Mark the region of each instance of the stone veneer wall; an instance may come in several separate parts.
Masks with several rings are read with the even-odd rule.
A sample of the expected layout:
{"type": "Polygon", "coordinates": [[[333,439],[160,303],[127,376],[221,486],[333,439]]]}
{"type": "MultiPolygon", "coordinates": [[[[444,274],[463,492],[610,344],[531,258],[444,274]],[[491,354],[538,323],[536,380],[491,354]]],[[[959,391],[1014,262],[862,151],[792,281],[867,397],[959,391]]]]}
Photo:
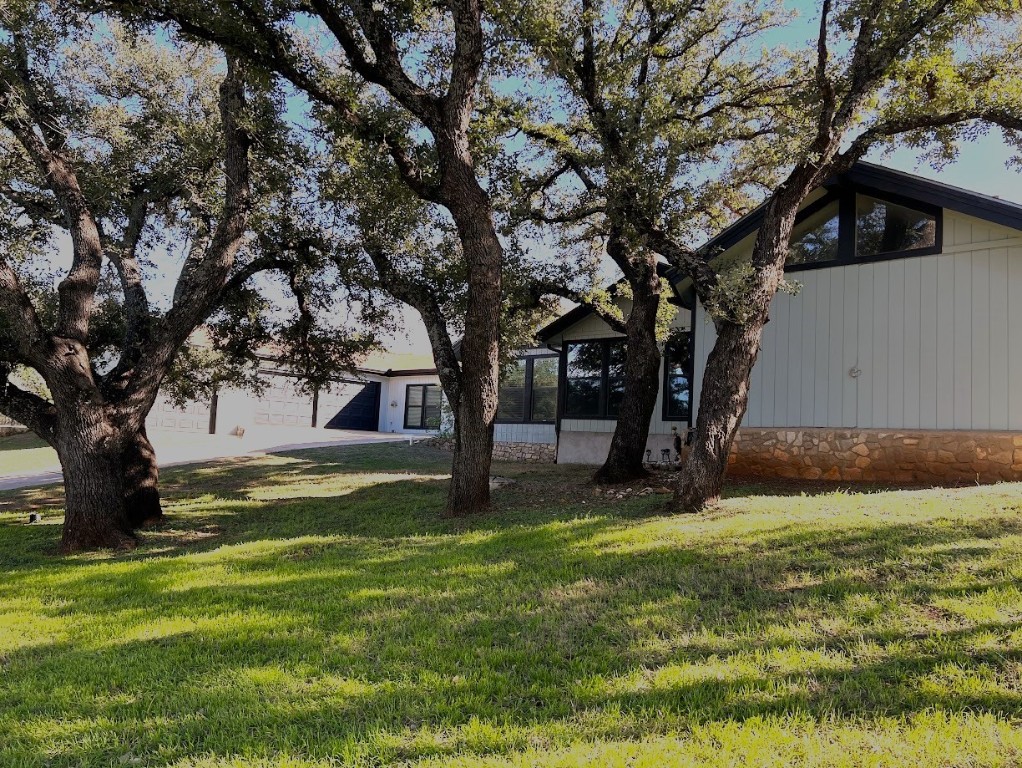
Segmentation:
{"type": "MultiPolygon", "coordinates": [[[[492,458],[499,461],[508,461],[546,463],[554,463],[556,459],[556,444],[504,442],[494,442],[492,458]]],[[[454,441],[453,437],[437,437],[427,441],[431,446],[444,450],[453,450],[454,441]]]]}
{"type": "Polygon", "coordinates": [[[1022,433],[982,431],[899,430],[800,428],[776,429],[742,428],[739,432],[729,458],[729,474],[850,481],[926,482],[1022,480],[1022,433]]]}
{"type": "Polygon", "coordinates": [[[556,444],[526,443],[494,442],[493,459],[505,461],[533,462],[540,463],[554,463],[556,459],[556,444]]]}

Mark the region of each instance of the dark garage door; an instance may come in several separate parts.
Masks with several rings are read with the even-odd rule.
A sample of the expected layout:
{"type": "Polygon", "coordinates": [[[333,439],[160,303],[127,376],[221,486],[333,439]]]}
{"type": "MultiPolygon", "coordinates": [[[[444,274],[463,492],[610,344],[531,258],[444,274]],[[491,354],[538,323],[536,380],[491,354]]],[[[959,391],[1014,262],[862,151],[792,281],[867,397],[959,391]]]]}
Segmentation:
{"type": "Polygon", "coordinates": [[[323,417],[329,419],[324,428],[370,431],[377,431],[380,402],[380,382],[370,382],[363,384],[347,384],[343,386],[345,396],[339,397],[340,403],[332,398],[320,398],[321,407],[333,401],[333,407],[323,412],[323,417]],[[339,405],[339,409],[334,410],[339,405]]]}

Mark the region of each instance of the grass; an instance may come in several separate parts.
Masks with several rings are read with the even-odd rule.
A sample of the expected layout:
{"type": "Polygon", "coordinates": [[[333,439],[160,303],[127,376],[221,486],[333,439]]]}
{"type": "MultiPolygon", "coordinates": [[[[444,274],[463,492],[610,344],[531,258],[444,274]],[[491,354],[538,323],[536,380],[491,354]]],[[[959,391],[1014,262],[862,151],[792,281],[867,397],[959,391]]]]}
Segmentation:
{"type": "Polygon", "coordinates": [[[25,473],[35,471],[42,467],[59,467],[56,452],[42,440],[30,432],[0,437],[0,475],[25,473]]]}
{"type": "Polygon", "coordinates": [[[420,447],[385,445],[308,451],[166,471],[169,522],[131,553],[57,557],[59,502],[55,489],[0,494],[0,766],[348,766],[473,766],[998,766],[1022,762],[1022,486],[852,493],[821,486],[741,486],[717,509],[698,516],[663,516],[658,495],[611,502],[591,492],[585,468],[506,464],[496,470],[518,482],[497,492],[495,514],[470,521],[439,521],[448,456],[420,447]],[[46,510],[45,525],[22,523],[29,508],[46,510]]]}

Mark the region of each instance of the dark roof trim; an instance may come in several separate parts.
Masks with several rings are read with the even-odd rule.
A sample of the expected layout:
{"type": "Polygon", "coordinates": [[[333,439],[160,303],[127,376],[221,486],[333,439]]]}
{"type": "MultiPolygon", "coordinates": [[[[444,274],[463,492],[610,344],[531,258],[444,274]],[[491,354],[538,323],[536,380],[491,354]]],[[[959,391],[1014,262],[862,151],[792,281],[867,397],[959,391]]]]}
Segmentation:
{"type": "MultiPolygon", "coordinates": [[[[434,368],[430,369],[393,369],[381,370],[357,366],[352,370],[346,372],[350,375],[362,374],[389,377],[436,375],[438,371],[434,368]]],[[[259,368],[259,373],[268,373],[296,378],[302,378],[301,374],[277,368],[267,368],[259,368]]],[[[256,358],[264,363],[281,364],[281,358],[257,352],[256,358]]],[[[334,377],[328,377],[332,381],[354,383],[353,380],[334,377]]]]}
{"type": "MultiPolygon", "coordinates": [[[[870,163],[859,162],[849,171],[824,184],[826,188],[854,187],[868,194],[891,195],[962,213],[1006,227],[1022,230],[1022,205],[870,163]]],[[[700,250],[712,257],[727,250],[756,231],[762,219],[764,206],[761,205],[707,242],[700,250]]]]}
{"type": "Polygon", "coordinates": [[[860,162],[844,176],[854,185],[873,188],[880,192],[895,194],[968,215],[1006,227],[1022,230],[1022,205],[903,172],[868,163],[860,162]]]}
{"type": "Polygon", "coordinates": [[[579,305],[562,315],[537,332],[537,337],[540,341],[545,342],[551,338],[561,333],[593,313],[593,310],[588,305],[579,305]]]}
{"type": "Polygon", "coordinates": [[[436,375],[438,370],[434,368],[432,369],[414,369],[400,370],[390,369],[379,374],[388,377],[420,376],[429,375],[436,375]]]}

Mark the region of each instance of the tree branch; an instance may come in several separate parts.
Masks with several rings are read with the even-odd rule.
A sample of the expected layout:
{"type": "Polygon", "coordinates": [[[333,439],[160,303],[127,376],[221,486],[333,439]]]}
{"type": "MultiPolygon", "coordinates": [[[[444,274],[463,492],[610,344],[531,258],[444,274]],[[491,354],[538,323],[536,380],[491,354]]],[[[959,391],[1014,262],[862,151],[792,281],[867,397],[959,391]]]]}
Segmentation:
{"type": "Polygon", "coordinates": [[[12,419],[32,430],[37,435],[53,445],[57,426],[56,411],[54,405],[48,401],[11,383],[9,379],[14,367],[6,363],[0,363],[0,411],[12,419]]]}
{"type": "Polygon", "coordinates": [[[89,322],[102,268],[103,250],[98,226],[74,172],[63,152],[63,136],[56,128],[60,122],[46,108],[35,92],[28,70],[27,54],[23,46],[15,45],[16,67],[0,73],[0,122],[13,134],[35,164],[44,182],[54,194],[72,241],[73,257],[70,269],[58,287],[59,302],[56,335],[84,344],[88,336],[89,322]],[[11,80],[18,83],[17,90],[11,80]]]}
{"type": "Polygon", "coordinates": [[[447,322],[433,286],[410,279],[399,272],[386,252],[371,243],[365,243],[364,247],[377,272],[380,285],[395,298],[417,310],[422,318],[430,340],[438,373],[451,406],[457,409],[461,394],[461,368],[447,326],[447,322]]]}
{"type": "MultiPolygon", "coordinates": [[[[229,55],[227,74],[220,88],[220,110],[225,145],[224,152],[225,197],[222,214],[207,248],[199,254],[193,249],[184,265],[175,290],[173,304],[139,362],[125,395],[127,418],[140,422],[149,405],[156,394],[167,366],[178,349],[216,307],[246,233],[251,201],[249,149],[253,139],[244,123],[246,107],[244,68],[229,55]]],[[[115,387],[122,382],[111,382],[115,387]]]]}

